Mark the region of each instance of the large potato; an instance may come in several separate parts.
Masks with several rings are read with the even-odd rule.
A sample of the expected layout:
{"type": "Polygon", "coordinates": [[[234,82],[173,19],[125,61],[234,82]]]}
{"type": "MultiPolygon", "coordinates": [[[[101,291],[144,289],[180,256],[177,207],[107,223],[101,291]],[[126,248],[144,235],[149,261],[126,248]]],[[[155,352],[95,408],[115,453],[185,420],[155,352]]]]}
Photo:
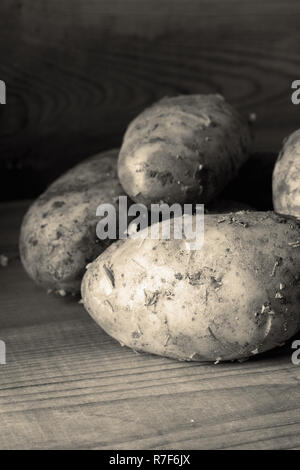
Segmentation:
{"type": "Polygon", "coordinates": [[[206,203],[213,199],[236,174],[242,163],[246,160],[251,139],[248,125],[228,103],[219,95],[190,95],[163,99],[143,112],[131,122],[126,132],[119,156],[118,171],[120,181],[126,192],[134,201],[148,205],[162,201],[170,204],[190,202],[206,203]]]}
{"type": "Polygon", "coordinates": [[[75,293],[80,290],[81,279],[87,263],[95,259],[111,242],[110,240],[99,240],[96,235],[96,226],[100,218],[96,216],[96,207],[103,203],[111,203],[117,208],[118,196],[124,193],[117,179],[117,149],[94,156],[79,164],[59,178],[34,202],[25,216],[22,224],[20,238],[20,253],[22,262],[26,270],[33,280],[47,288],[75,293]]]}
{"type": "Polygon", "coordinates": [[[297,130],[289,136],[289,137],[285,142],[282,150],[280,153],[274,168],[273,177],[273,203],[275,211],[281,214],[290,215],[300,219],[300,130],[297,130]]]}
{"type": "Polygon", "coordinates": [[[241,359],[270,349],[284,342],[300,329],[300,294],[299,290],[300,256],[300,229],[296,222],[292,224],[271,212],[243,212],[227,214],[205,215],[205,240],[203,249],[188,252],[185,240],[128,239],[119,241],[112,245],[89,266],[82,282],[82,297],[86,309],[102,328],[121,343],[137,350],[185,360],[204,361],[215,361],[241,359]]]}

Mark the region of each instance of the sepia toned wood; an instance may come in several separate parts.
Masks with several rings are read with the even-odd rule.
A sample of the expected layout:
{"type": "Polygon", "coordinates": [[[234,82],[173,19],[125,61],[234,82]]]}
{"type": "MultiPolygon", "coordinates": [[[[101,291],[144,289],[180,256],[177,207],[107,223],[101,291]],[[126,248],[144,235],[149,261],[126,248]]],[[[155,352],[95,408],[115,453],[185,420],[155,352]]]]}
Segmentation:
{"type": "Polygon", "coordinates": [[[50,296],[34,285],[24,272],[17,256],[17,243],[20,220],[29,202],[0,204],[0,254],[7,254],[9,262],[7,267],[0,267],[0,339],[7,343],[7,365],[0,365],[0,449],[246,449],[287,449],[300,447],[300,367],[291,363],[291,344],[243,363],[228,363],[215,365],[207,363],[186,363],[145,354],[137,354],[113,340],[96,325],[75,298],[50,296]]]}
{"type": "Polygon", "coordinates": [[[268,176],[283,138],[300,125],[299,108],[291,103],[291,83],[300,76],[300,35],[299,24],[300,4],[298,0],[263,0],[259,1],[215,0],[47,0],[32,3],[28,0],[0,0],[0,78],[7,83],[7,104],[0,107],[0,198],[5,199],[32,197],[41,192],[49,182],[81,159],[95,152],[120,145],[124,131],[131,119],[147,106],[163,96],[184,93],[222,93],[245,115],[256,113],[254,152],[261,158],[253,161],[253,172],[268,167],[268,176]]]}

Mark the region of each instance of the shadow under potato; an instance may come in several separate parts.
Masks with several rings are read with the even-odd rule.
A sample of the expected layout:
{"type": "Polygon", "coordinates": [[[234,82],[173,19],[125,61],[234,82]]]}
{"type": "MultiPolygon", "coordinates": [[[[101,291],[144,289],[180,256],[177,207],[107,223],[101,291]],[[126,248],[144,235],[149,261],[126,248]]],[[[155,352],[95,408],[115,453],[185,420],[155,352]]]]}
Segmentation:
{"type": "Polygon", "coordinates": [[[277,153],[253,153],[249,159],[241,168],[237,176],[229,184],[224,190],[219,197],[220,199],[240,201],[250,205],[254,208],[262,211],[273,210],[272,193],[272,176],[274,167],[277,157],[277,153]]]}
{"type": "Polygon", "coordinates": [[[259,354],[253,356],[249,358],[249,360],[254,361],[260,361],[264,359],[269,359],[277,357],[279,358],[290,357],[290,360],[292,364],[291,355],[297,350],[292,348],[292,345],[295,340],[300,340],[300,332],[299,332],[291,338],[283,345],[259,354]]]}

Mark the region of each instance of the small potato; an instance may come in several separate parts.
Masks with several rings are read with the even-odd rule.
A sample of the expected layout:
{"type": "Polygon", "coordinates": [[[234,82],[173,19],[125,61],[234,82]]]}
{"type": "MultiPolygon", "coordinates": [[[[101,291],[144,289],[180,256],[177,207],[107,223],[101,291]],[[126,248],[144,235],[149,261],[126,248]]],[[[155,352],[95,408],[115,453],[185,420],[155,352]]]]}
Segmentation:
{"type": "Polygon", "coordinates": [[[82,296],[85,307],[98,324],[109,334],[120,342],[136,350],[184,360],[203,361],[216,361],[242,359],[270,349],[284,342],[300,329],[300,224],[290,222],[270,212],[243,212],[217,215],[205,215],[205,234],[204,245],[200,250],[188,251],[185,240],[128,239],[119,241],[112,245],[89,266],[82,283],[82,296]]]}
{"type": "Polygon", "coordinates": [[[48,289],[60,291],[63,295],[65,291],[75,293],[80,291],[80,285],[86,264],[95,259],[111,242],[110,240],[99,240],[96,235],[96,226],[100,219],[96,214],[96,207],[103,203],[111,203],[118,209],[118,196],[124,193],[117,179],[117,160],[118,150],[113,150],[95,155],[76,166],[55,181],[31,206],[24,218],[21,229],[20,240],[20,253],[22,262],[27,272],[34,281],[48,289]]]}
{"type": "Polygon", "coordinates": [[[300,219],[300,130],[297,130],[289,136],[289,137],[285,142],[283,147],[276,162],[273,174],[273,200],[274,210],[278,213],[293,216],[300,219]]]}
{"type": "Polygon", "coordinates": [[[128,195],[135,201],[150,206],[151,203],[165,202],[170,204],[177,203],[206,203],[213,199],[237,173],[239,168],[247,158],[251,139],[248,125],[228,103],[219,95],[190,95],[163,99],[143,112],[131,122],[126,132],[120,152],[118,164],[118,173],[121,184],[128,195]]]}

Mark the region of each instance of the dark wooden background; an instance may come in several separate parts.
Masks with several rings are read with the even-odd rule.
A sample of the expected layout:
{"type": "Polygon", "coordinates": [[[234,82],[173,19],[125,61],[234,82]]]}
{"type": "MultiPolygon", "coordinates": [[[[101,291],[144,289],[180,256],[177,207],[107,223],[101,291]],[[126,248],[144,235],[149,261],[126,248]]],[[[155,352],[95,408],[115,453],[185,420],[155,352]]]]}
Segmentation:
{"type": "Polygon", "coordinates": [[[261,174],[258,166],[268,167],[269,179],[257,183],[270,185],[270,171],[283,137],[300,125],[300,107],[291,104],[291,81],[300,78],[300,0],[42,0],[0,0],[0,78],[7,84],[7,105],[0,105],[0,200],[34,197],[51,181],[63,171],[89,154],[120,144],[127,123],[146,106],[163,96],[181,93],[221,92],[245,114],[252,112],[258,114],[255,129],[256,138],[250,167],[246,171],[248,188],[254,184],[250,176],[261,174]]]}

